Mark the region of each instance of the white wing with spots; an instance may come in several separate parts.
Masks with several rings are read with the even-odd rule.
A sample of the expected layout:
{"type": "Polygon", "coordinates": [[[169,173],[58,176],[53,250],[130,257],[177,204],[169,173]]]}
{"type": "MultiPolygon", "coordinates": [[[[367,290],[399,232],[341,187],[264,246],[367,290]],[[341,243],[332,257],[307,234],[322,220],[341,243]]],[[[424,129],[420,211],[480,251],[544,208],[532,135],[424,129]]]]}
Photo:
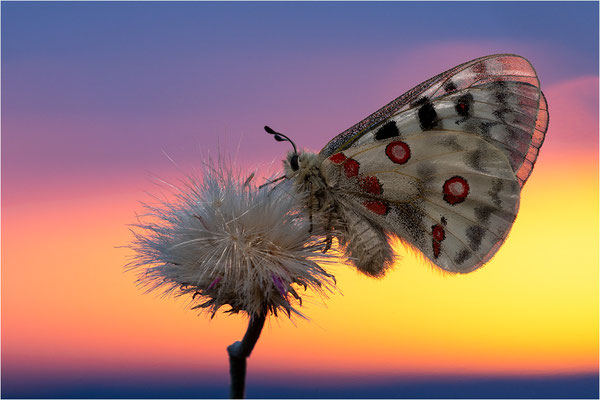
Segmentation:
{"type": "MultiPolygon", "coordinates": [[[[340,199],[339,203],[359,215],[372,230],[394,235],[423,253],[431,262],[447,271],[465,273],[480,267],[494,255],[507,236],[518,211],[520,186],[510,162],[503,151],[477,136],[467,133],[438,129],[400,138],[394,137],[353,147],[333,155],[324,160],[321,168],[331,191],[340,199]]],[[[361,264],[359,256],[358,269],[371,271],[369,275],[377,275],[374,271],[386,269],[381,265],[370,265],[368,257],[361,264]]],[[[360,238],[350,235],[346,240],[349,253],[361,254],[352,247],[353,241],[360,242],[360,238]]]]}

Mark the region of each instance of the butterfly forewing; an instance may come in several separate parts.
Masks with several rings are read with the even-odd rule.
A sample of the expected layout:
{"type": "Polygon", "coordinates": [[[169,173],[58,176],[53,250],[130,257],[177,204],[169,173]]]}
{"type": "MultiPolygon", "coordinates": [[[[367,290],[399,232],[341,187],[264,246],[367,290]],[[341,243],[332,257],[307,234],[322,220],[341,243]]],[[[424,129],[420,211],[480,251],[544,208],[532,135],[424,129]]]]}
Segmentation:
{"type": "Polygon", "coordinates": [[[325,157],[349,148],[395,137],[408,137],[426,131],[439,129],[466,132],[479,136],[504,152],[507,156],[521,186],[529,176],[546,131],[548,121],[547,104],[539,88],[539,82],[531,64],[522,57],[504,54],[484,57],[455,67],[417,86],[333,139],[319,154],[325,157]]]}

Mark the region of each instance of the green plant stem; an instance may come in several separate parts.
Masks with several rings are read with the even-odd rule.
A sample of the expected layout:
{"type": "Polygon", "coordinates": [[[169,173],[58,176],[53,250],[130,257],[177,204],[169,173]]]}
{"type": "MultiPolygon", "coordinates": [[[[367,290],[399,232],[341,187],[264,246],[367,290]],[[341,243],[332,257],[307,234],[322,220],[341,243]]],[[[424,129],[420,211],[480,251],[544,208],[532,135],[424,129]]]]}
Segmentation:
{"type": "Polygon", "coordinates": [[[249,357],[255,345],[259,338],[265,322],[266,314],[266,310],[259,315],[251,317],[249,323],[247,330],[241,342],[237,341],[231,345],[227,347],[230,364],[230,399],[241,399],[245,397],[246,359],[249,357]]]}

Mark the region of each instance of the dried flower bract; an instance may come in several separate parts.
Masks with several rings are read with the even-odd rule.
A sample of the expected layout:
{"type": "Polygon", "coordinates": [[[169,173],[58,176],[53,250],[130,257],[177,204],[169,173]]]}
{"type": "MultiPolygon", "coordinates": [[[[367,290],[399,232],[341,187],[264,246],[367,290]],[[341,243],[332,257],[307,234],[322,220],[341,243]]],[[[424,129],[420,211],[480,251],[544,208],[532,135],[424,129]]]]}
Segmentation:
{"type": "Polygon", "coordinates": [[[335,279],[316,263],[326,261],[330,256],[321,254],[325,244],[310,234],[310,223],[296,212],[297,204],[287,183],[259,188],[252,183],[252,177],[243,177],[221,162],[217,165],[210,163],[204,169],[202,179],[189,178],[182,187],[176,189],[174,200],[161,202],[158,206],[145,205],[147,212],[135,225],[135,239],[130,247],[136,251],[135,259],[126,267],[140,271],[138,282],[151,290],[159,288],[176,295],[190,294],[195,308],[205,309],[213,315],[221,306],[228,305],[231,313],[244,312],[251,316],[267,311],[277,315],[277,310],[302,315],[294,306],[302,302],[298,289],[311,288],[321,295],[333,288],[335,279]]]}

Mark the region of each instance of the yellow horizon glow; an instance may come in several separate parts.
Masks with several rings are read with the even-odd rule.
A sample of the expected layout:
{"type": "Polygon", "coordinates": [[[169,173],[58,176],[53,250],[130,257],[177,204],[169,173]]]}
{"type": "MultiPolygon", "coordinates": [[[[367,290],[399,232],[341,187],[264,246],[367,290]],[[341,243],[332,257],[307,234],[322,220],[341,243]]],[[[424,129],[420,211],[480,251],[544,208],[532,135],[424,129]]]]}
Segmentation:
{"type": "MultiPolygon", "coordinates": [[[[387,276],[379,280],[368,278],[341,264],[332,267],[342,294],[333,293],[325,302],[315,299],[302,310],[312,321],[295,320],[295,325],[284,318],[269,321],[251,359],[253,371],[335,374],[347,373],[468,374],[560,373],[597,372],[598,368],[598,180],[597,157],[560,166],[550,162],[538,164],[523,192],[520,213],[505,244],[487,266],[468,275],[448,276],[426,265],[419,256],[397,246],[398,254],[403,258],[387,276]]],[[[135,274],[122,272],[129,250],[114,246],[125,245],[132,239],[124,224],[133,222],[133,212],[139,209],[139,191],[121,191],[123,187],[110,189],[111,197],[67,200],[36,207],[34,214],[28,206],[3,209],[2,272],[2,321],[3,361],[76,368],[80,366],[109,368],[113,365],[193,366],[206,370],[227,368],[225,347],[244,335],[245,319],[218,314],[212,321],[185,310],[185,300],[165,300],[153,295],[144,295],[134,285],[135,274]]]]}

